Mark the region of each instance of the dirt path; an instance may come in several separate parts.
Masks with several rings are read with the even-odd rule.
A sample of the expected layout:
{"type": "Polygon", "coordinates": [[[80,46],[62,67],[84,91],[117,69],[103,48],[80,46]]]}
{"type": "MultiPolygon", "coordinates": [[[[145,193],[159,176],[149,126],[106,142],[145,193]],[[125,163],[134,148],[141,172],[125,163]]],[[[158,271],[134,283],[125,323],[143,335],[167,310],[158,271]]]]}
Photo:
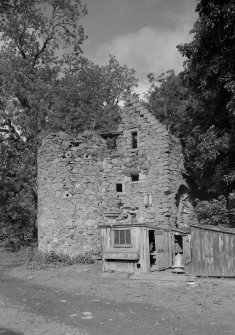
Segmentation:
{"type": "Polygon", "coordinates": [[[24,266],[16,267],[23,258],[16,259],[13,254],[9,256],[1,254],[0,261],[0,312],[0,334],[11,335],[17,334],[34,335],[46,334],[53,335],[73,335],[77,334],[86,335],[161,335],[204,334],[209,335],[224,334],[235,335],[235,280],[199,280],[193,287],[189,287],[187,283],[188,278],[184,276],[176,276],[169,273],[158,273],[148,276],[126,278],[126,274],[102,273],[99,265],[89,266],[74,266],[46,271],[27,271],[24,266]],[[15,332],[6,332],[3,328],[10,329],[15,332]],[[9,264],[14,265],[10,270],[9,264]]]}

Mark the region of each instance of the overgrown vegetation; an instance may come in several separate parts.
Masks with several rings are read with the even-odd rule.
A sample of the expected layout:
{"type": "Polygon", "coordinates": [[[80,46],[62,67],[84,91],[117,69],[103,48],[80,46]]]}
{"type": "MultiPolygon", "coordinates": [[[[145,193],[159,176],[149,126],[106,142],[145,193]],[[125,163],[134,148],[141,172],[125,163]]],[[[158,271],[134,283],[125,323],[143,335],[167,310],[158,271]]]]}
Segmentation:
{"type": "Polygon", "coordinates": [[[200,223],[221,224],[235,226],[235,219],[231,214],[234,210],[234,203],[230,200],[234,197],[235,185],[235,157],[234,153],[235,145],[235,51],[234,47],[235,43],[235,5],[233,0],[220,1],[216,0],[198,0],[196,10],[199,16],[191,32],[193,36],[192,42],[178,46],[179,51],[186,59],[183,71],[177,75],[172,70],[158,77],[153,74],[148,75],[151,85],[148,97],[148,105],[152,112],[174,133],[182,139],[187,169],[187,177],[194,199],[198,199],[196,208],[199,214],[200,223]],[[217,204],[219,208],[215,209],[217,204]]]}
{"type": "Polygon", "coordinates": [[[40,252],[37,248],[31,248],[31,246],[28,250],[28,257],[27,268],[31,270],[39,270],[41,269],[46,270],[51,268],[67,266],[77,264],[93,264],[96,262],[97,256],[97,254],[95,258],[93,254],[87,253],[83,255],[79,255],[73,258],[72,258],[67,255],[59,255],[52,251],[48,253],[44,253],[40,252]]]}
{"type": "Polygon", "coordinates": [[[226,225],[228,226],[230,222],[229,213],[227,209],[226,199],[222,196],[220,196],[216,199],[214,199],[210,201],[200,201],[198,200],[196,205],[195,207],[198,218],[200,223],[204,225],[226,225]]]}

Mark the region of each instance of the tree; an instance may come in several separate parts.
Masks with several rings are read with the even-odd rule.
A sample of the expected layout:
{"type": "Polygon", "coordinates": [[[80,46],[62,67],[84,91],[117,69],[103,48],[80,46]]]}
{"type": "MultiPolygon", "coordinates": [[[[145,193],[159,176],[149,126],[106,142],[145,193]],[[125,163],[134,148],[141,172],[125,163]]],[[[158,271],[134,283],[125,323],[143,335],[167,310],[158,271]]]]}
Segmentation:
{"type": "MultiPolygon", "coordinates": [[[[79,19],[86,14],[86,8],[82,6],[80,0],[70,0],[65,2],[61,0],[18,0],[1,15],[0,26],[0,31],[2,32],[1,41],[5,43],[1,50],[0,60],[2,64],[3,71],[1,75],[2,88],[8,93],[9,100],[14,99],[19,103],[17,107],[22,109],[29,118],[33,114],[38,112],[38,105],[35,112],[34,104],[37,101],[34,99],[35,87],[41,86],[42,90],[38,90],[42,93],[43,87],[52,85],[52,80],[56,76],[51,77],[47,74],[58,73],[59,59],[56,53],[60,46],[69,47],[73,46],[76,52],[80,51],[80,44],[84,41],[85,37],[83,29],[78,23],[79,19]]],[[[4,120],[6,128],[9,123],[9,119],[3,111],[5,106],[1,107],[1,118],[4,120]]],[[[43,94],[40,100],[45,100],[43,94]]]]}
{"type": "Polygon", "coordinates": [[[80,0],[12,0],[1,2],[0,13],[0,23],[1,41],[5,43],[0,52],[0,149],[6,158],[0,165],[1,184],[0,189],[1,209],[6,222],[12,227],[23,229],[19,222],[28,222],[30,227],[35,220],[37,201],[36,179],[37,167],[37,148],[46,132],[53,130],[79,131],[85,128],[99,129],[103,127],[116,127],[119,117],[119,108],[118,104],[131,90],[136,83],[133,70],[119,64],[115,58],[111,55],[108,65],[102,67],[94,64],[86,58],[81,56],[81,45],[85,38],[83,27],[79,25],[80,18],[86,15],[86,7],[82,5],[80,0]],[[27,220],[21,220],[22,215],[27,216],[27,220]]]}
{"type": "Polygon", "coordinates": [[[157,77],[152,73],[148,74],[148,78],[151,85],[149,90],[146,96],[148,103],[147,105],[149,109],[156,117],[162,123],[166,125],[169,130],[173,133],[178,136],[182,136],[182,130],[185,129],[186,124],[190,122],[187,111],[188,112],[193,103],[190,98],[188,94],[188,89],[183,85],[182,78],[178,75],[175,74],[174,70],[170,70],[157,77]]]}
{"type": "Polygon", "coordinates": [[[184,80],[194,93],[197,94],[207,107],[207,115],[208,123],[214,122],[214,124],[220,128],[230,126],[234,118],[233,111],[234,94],[235,67],[234,60],[235,52],[234,48],[235,38],[234,34],[235,24],[234,15],[235,17],[235,5],[233,0],[227,0],[222,2],[218,0],[208,0],[210,1],[200,0],[196,8],[199,16],[191,32],[194,35],[193,42],[177,46],[182,55],[187,57],[184,74],[184,80]]]}
{"type": "Polygon", "coordinates": [[[149,105],[152,110],[156,110],[155,114],[170,130],[178,135],[182,140],[187,171],[187,176],[194,198],[207,201],[212,199],[216,199],[208,204],[198,202],[197,207],[201,210],[210,207],[212,212],[216,204],[222,204],[221,213],[225,202],[217,199],[226,199],[227,211],[227,217],[231,225],[233,220],[231,215],[233,211],[231,197],[235,187],[235,161],[234,157],[235,141],[235,62],[235,34],[235,6],[234,1],[228,0],[222,2],[218,0],[199,0],[196,9],[199,16],[192,30],[193,38],[192,42],[177,46],[179,50],[186,59],[183,71],[177,76],[171,71],[157,78],[150,74],[149,79],[152,84],[149,97],[149,105]]]}
{"type": "Polygon", "coordinates": [[[48,115],[52,105],[51,94],[58,80],[60,68],[63,64],[62,58],[57,55],[60,48],[70,46],[78,55],[81,51],[80,46],[86,37],[82,28],[79,24],[80,18],[86,14],[86,8],[82,5],[80,0],[22,0],[10,1],[1,1],[0,12],[0,23],[1,41],[5,44],[1,47],[0,56],[0,127],[1,153],[6,158],[0,163],[1,187],[0,192],[2,217],[11,225],[17,226],[19,222],[35,224],[35,218],[37,201],[36,182],[36,164],[37,148],[40,137],[46,130],[48,115]],[[24,220],[19,219],[24,216],[24,220]]]}
{"type": "Polygon", "coordinates": [[[54,100],[52,112],[49,116],[49,125],[50,129],[58,130],[73,131],[77,132],[86,129],[91,129],[95,130],[107,128],[116,128],[120,120],[119,108],[119,102],[123,101],[126,96],[130,94],[135,86],[137,86],[137,81],[134,75],[135,71],[125,66],[120,65],[113,55],[109,57],[109,63],[104,66],[96,65],[91,61],[82,56],[76,57],[70,55],[65,61],[66,67],[64,71],[64,75],[54,93],[54,100]]]}
{"type": "Polygon", "coordinates": [[[8,141],[1,139],[2,141],[0,147],[0,154],[2,158],[0,164],[0,201],[1,229],[7,233],[15,234],[24,231],[30,231],[35,234],[37,202],[37,192],[35,187],[36,183],[35,178],[35,166],[34,155],[32,155],[28,147],[17,141],[8,141]]]}
{"type": "Polygon", "coordinates": [[[14,0],[2,0],[0,4],[0,13],[4,13],[12,7],[14,6],[14,0]]]}
{"type": "Polygon", "coordinates": [[[192,30],[193,36],[193,41],[177,47],[183,56],[187,57],[185,64],[185,69],[181,75],[185,86],[189,89],[190,94],[197,100],[202,108],[196,110],[192,117],[195,123],[196,128],[192,135],[192,139],[190,147],[186,145],[189,169],[196,171],[194,178],[200,186],[202,191],[207,193],[222,194],[228,195],[233,189],[235,180],[234,176],[235,164],[234,158],[235,138],[235,119],[234,106],[235,92],[234,88],[235,80],[235,65],[234,61],[235,55],[235,37],[234,33],[235,27],[235,6],[234,1],[228,0],[222,2],[218,0],[209,1],[199,0],[196,9],[199,15],[199,17],[192,30]]]}

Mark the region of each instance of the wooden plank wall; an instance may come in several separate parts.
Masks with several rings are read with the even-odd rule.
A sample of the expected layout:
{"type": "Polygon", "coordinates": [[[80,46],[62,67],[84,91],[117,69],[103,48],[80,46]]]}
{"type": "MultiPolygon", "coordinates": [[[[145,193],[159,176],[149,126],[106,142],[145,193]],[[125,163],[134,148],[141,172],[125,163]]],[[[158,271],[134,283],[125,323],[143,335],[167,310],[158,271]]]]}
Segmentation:
{"type": "Polygon", "coordinates": [[[231,277],[235,277],[235,234],[230,234],[222,231],[218,231],[208,230],[202,228],[192,227],[192,271],[194,275],[199,276],[231,277]]]}
{"type": "Polygon", "coordinates": [[[141,270],[144,272],[149,272],[151,271],[150,266],[150,258],[149,245],[149,241],[148,228],[144,227],[140,227],[139,229],[138,227],[135,233],[137,237],[138,235],[139,241],[140,254],[140,258],[139,262],[141,265],[141,270]]]}
{"type": "MultiPolygon", "coordinates": [[[[150,271],[149,249],[148,230],[146,227],[130,227],[131,231],[132,247],[130,250],[139,250],[140,256],[139,262],[135,261],[127,260],[108,260],[103,257],[102,267],[102,271],[118,271],[135,272],[137,269],[137,263],[141,264],[141,271],[146,272],[150,271]]],[[[102,244],[104,251],[108,249],[112,249],[112,229],[107,227],[102,229],[102,244]]],[[[121,253],[121,248],[120,251],[121,253]]]]}
{"type": "Polygon", "coordinates": [[[155,237],[156,257],[156,269],[159,270],[163,270],[171,267],[172,265],[172,235],[170,232],[158,229],[156,229],[155,232],[155,237]]]}

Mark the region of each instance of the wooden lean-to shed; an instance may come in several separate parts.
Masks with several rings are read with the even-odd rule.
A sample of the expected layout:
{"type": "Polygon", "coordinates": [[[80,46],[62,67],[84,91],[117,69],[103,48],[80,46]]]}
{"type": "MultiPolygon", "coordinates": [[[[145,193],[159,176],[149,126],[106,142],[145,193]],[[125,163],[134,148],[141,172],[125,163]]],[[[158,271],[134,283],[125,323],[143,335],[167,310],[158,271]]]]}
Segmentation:
{"type": "Polygon", "coordinates": [[[146,272],[161,270],[171,267],[172,263],[172,235],[169,231],[160,229],[147,224],[117,224],[113,225],[100,225],[102,233],[103,257],[103,271],[123,271],[132,273],[137,271],[146,272]]]}
{"type": "Polygon", "coordinates": [[[224,227],[207,226],[191,225],[191,234],[192,256],[192,261],[190,271],[193,275],[200,276],[229,277],[235,277],[235,229],[223,228],[224,227]]]}

